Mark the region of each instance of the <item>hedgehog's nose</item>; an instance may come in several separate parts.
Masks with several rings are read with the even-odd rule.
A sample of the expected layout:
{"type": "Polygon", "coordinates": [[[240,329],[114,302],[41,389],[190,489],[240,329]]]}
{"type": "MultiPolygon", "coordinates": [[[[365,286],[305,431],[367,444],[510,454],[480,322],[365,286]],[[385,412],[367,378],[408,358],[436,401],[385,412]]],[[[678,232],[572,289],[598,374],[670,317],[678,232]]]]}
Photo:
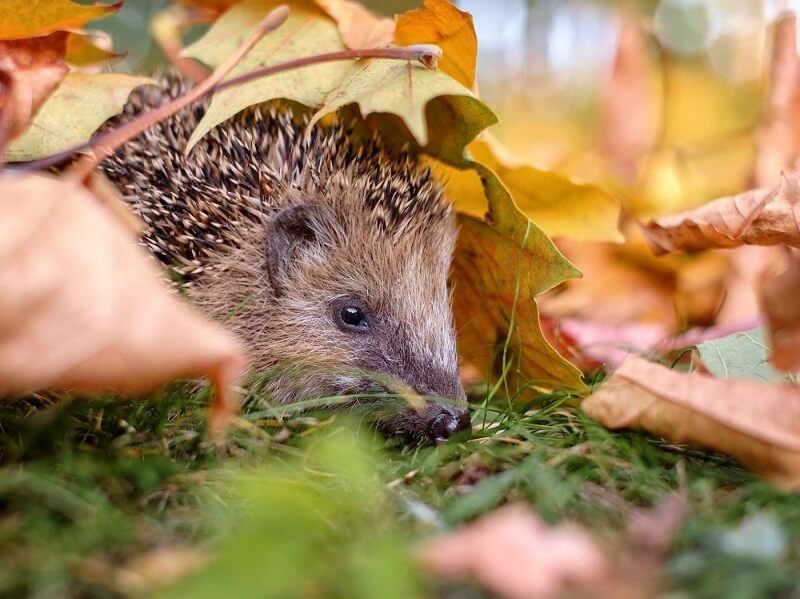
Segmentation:
{"type": "Polygon", "coordinates": [[[423,416],[428,423],[427,427],[428,433],[431,439],[436,442],[442,442],[458,432],[469,428],[471,424],[468,409],[439,404],[431,404],[423,416]]]}

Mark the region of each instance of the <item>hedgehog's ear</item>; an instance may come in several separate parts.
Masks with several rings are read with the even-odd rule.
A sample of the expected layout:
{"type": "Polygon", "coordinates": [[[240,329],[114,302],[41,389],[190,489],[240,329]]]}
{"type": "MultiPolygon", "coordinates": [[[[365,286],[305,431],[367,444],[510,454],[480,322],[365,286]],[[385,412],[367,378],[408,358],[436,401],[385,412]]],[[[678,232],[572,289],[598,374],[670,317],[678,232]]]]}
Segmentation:
{"type": "Polygon", "coordinates": [[[269,217],[267,223],[266,246],[266,257],[267,267],[271,282],[276,294],[282,295],[286,288],[293,264],[305,254],[319,254],[332,243],[333,215],[328,208],[318,204],[296,204],[285,207],[269,217]]]}

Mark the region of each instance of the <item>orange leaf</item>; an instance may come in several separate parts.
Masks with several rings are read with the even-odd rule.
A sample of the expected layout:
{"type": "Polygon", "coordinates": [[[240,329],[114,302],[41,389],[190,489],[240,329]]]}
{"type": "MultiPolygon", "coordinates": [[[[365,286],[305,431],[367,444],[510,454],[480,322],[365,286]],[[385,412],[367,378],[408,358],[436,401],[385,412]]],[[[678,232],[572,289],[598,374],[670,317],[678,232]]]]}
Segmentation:
{"type": "Polygon", "coordinates": [[[9,81],[6,92],[0,96],[0,141],[9,141],[24,131],[41,105],[56,88],[68,72],[65,57],[68,33],[64,32],[57,32],[47,36],[17,41],[0,41],[0,71],[7,74],[9,81]]]}
{"type": "Polygon", "coordinates": [[[238,343],[224,330],[205,321],[169,289],[151,259],[137,245],[130,232],[84,188],[75,183],[37,175],[0,177],[0,312],[0,393],[21,393],[42,389],[88,392],[108,391],[135,392],[149,391],[174,378],[209,376],[218,387],[212,410],[211,432],[218,431],[235,409],[233,385],[243,369],[243,359],[238,343]]]}
{"type": "Polygon", "coordinates": [[[350,0],[315,0],[316,4],[336,21],[343,40],[346,46],[352,49],[357,49],[381,47],[388,45],[393,40],[395,24],[391,18],[379,18],[357,2],[350,0]]]}
{"type": "Polygon", "coordinates": [[[439,62],[439,70],[445,72],[468,88],[475,90],[475,79],[477,48],[477,37],[473,25],[472,16],[468,13],[460,10],[447,0],[424,0],[424,8],[411,11],[396,17],[394,42],[399,45],[408,45],[426,43],[436,44],[442,48],[444,55],[439,62]]]}
{"type": "Polygon", "coordinates": [[[453,309],[458,332],[459,353],[467,362],[477,365],[484,373],[487,366],[498,363],[498,351],[511,363],[510,377],[520,372],[524,379],[517,382],[548,388],[567,387],[575,389],[583,388],[578,370],[561,358],[544,337],[540,325],[535,295],[547,289],[554,276],[575,276],[571,266],[555,251],[547,255],[548,248],[537,247],[532,240],[537,237],[533,234],[523,242],[518,242],[492,227],[469,216],[459,215],[460,230],[452,269],[453,291],[453,309]]]}
{"type": "Polygon", "coordinates": [[[573,524],[564,524],[553,527],[546,524],[526,506],[518,504],[502,508],[455,531],[429,541],[421,550],[421,561],[426,567],[438,575],[450,578],[472,577],[492,592],[509,599],[533,599],[552,596],[570,586],[589,585],[604,581],[610,569],[607,557],[584,530],[573,524]]]}
{"type": "Polygon", "coordinates": [[[79,4],[66,0],[29,0],[22,2],[18,0],[0,0],[0,40],[14,40],[46,35],[58,31],[82,27],[88,22],[102,18],[118,11],[125,0],[119,0],[110,4],[97,4],[93,5],[79,4]]]}
{"type": "Polygon", "coordinates": [[[654,252],[660,254],[672,251],[694,251],[711,248],[729,248],[745,244],[758,245],[786,244],[795,247],[800,247],[800,182],[797,175],[782,177],[778,185],[772,190],[751,190],[735,196],[718,199],[693,210],[657,219],[642,226],[645,235],[654,252]]]}
{"type": "Polygon", "coordinates": [[[582,407],[591,416],[608,428],[640,428],[673,442],[695,444],[730,454],[747,466],[781,485],[791,488],[800,488],[800,387],[738,379],[718,379],[699,373],[681,373],[630,355],[607,382],[583,402],[582,407]]]}
{"type": "Polygon", "coordinates": [[[66,57],[68,64],[77,67],[83,67],[122,58],[126,53],[113,51],[113,45],[110,36],[104,32],[79,30],[71,32],[67,42],[66,57]]]}

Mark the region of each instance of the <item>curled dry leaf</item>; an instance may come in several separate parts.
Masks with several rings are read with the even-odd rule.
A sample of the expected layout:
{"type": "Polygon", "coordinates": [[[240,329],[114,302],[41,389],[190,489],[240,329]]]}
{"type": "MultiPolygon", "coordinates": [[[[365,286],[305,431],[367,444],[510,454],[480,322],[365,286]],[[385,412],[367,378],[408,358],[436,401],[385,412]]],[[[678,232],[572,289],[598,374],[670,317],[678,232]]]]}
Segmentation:
{"type": "Polygon", "coordinates": [[[87,141],[106,120],[121,112],[131,91],[139,86],[152,83],[152,79],[119,73],[88,74],[82,73],[70,73],[46,101],[39,111],[26,131],[9,145],[7,157],[10,161],[30,160],[55,154],[87,141]]]}
{"type": "Polygon", "coordinates": [[[343,41],[348,48],[357,49],[382,47],[390,43],[394,36],[395,25],[393,19],[377,17],[358,2],[351,0],[315,0],[316,4],[336,21],[343,41]]]}
{"type": "Polygon", "coordinates": [[[0,97],[0,140],[12,140],[26,129],[39,108],[67,74],[68,70],[65,58],[68,34],[64,32],[57,32],[49,35],[26,40],[0,41],[0,72],[4,72],[8,76],[9,82],[7,89],[0,97]]]}
{"type": "Polygon", "coordinates": [[[525,505],[511,505],[498,510],[453,532],[432,540],[422,547],[420,557],[423,565],[437,575],[449,578],[471,577],[492,592],[508,599],[533,599],[552,596],[571,587],[590,585],[603,581],[607,576],[610,569],[607,557],[586,532],[574,524],[568,524],[552,527],[543,522],[525,505]]]}
{"type": "Polygon", "coordinates": [[[451,76],[464,86],[474,91],[477,54],[477,38],[471,14],[461,11],[448,0],[425,0],[423,8],[410,11],[397,17],[394,38],[395,43],[399,45],[408,45],[425,43],[436,44],[444,50],[444,56],[439,63],[439,69],[451,76]]]}
{"type": "Polygon", "coordinates": [[[794,385],[765,383],[739,379],[718,379],[699,373],[681,373],[630,355],[611,378],[583,402],[582,407],[592,417],[608,428],[632,428],[643,429],[673,442],[694,444],[730,454],[748,467],[784,487],[800,489],[800,388],[794,385]]]}
{"type": "Polygon", "coordinates": [[[777,186],[770,190],[751,190],[735,196],[718,199],[693,210],[657,219],[643,225],[643,231],[653,251],[658,254],[674,251],[694,251],[712,248],[729,248],[745,244],[758,245],[783,244],[800,248],[800,181],[796,175],[782,177],[777,186]]]}
{"type": "Polygon", "coordinates": [[[234,385],[244,366],[240,347],[230,334],[207,322],[169,290],[152,260],[138,247],[130,231],[101,206],[87,190],[76,183],[38,175],[0,177],[0,313],[0,393],[22,393],[40,389],[92,392],[107,391],[144,392],[175,378],[209,375],[217,387],[210,420],[211,432],[218,432],[236,408],[234,385]]]}
{"type": "Polygon", "coordinates": [[[787,268],[780,274],[764,280],[761,286],[761,295],[762,305],[768,321],[772,348],[772,361],[778,368],[795,372],[800,371],[800,301],[800,257],[793,255],[789,259],[787,268]]]}

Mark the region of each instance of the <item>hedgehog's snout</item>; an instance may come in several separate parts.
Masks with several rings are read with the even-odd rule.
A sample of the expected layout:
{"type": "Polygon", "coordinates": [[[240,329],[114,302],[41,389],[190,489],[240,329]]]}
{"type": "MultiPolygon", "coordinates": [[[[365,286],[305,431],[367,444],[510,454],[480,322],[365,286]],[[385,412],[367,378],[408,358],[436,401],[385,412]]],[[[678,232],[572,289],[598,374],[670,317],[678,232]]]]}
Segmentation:
{"type": "Polygon", "coordinates": [[[427,434],[428,438],[435,442],[443,442],[459,431],[465,430],[469,428],[471,423],[468,409],[455,406],[434,403],[430,405],[422,416],[426,424],[427,434]]]}

